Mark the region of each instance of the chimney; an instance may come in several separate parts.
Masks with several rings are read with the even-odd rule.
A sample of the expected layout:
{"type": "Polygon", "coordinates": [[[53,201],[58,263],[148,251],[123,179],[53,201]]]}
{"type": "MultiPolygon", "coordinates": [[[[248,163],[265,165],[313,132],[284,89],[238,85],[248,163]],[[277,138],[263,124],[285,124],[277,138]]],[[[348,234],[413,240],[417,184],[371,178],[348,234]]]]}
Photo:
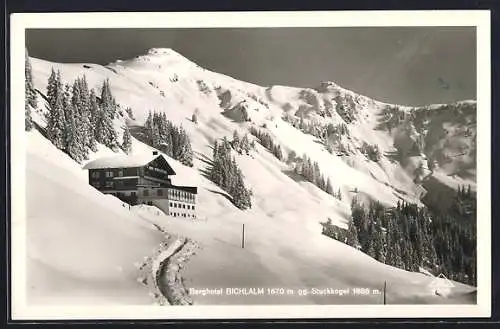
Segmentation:
{"type": "Polygon", "coordinates": [[[158,150],[157,152],[156,150],[152,152],[154,156],[155,155],[158,155],[158,150]]]}

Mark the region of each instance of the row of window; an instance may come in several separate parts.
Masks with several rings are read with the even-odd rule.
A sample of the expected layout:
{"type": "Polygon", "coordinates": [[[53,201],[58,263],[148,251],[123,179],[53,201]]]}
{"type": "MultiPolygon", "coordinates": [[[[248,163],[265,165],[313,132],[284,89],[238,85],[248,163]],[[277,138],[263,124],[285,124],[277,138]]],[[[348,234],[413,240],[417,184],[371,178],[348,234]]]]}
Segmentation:
{"type": "Polygon", "coordinates": [[[190,218],[194,218],[196,217],[195,214],[189,215],[191,214],[179,213],[172,213],[170,214],[174,217],[181,217],[190,218]]]}
{"type": "Polygon", "coordinates": [[[173,208],[179,208],[191,210],[195,210],[195,206],[193,205],[188,205],[179,203],[171,202],[170,203],[170,207],[173,208]]]}
{"type": "MultiPolygon", "coordinates": [[[[114,172],[110,170],[106,170],[104,173],[106,178],[113,178],[114,176],[114,172]]],[[[91,177],[94,178],[100,178],[101,176],[101,172],[99,171],[93,171],[91,177]]],[[[124,175],[123,170],[120,169],[118,172],[118,176],[116,177],[123,177],[124,175]]]]}
{"type": "Polygon", "coordinates": [[[171,189],[169,191],[169,197],[176,198],[181,198],[189,200],[194,201],[194,194],[188,192],[171,189]]]}

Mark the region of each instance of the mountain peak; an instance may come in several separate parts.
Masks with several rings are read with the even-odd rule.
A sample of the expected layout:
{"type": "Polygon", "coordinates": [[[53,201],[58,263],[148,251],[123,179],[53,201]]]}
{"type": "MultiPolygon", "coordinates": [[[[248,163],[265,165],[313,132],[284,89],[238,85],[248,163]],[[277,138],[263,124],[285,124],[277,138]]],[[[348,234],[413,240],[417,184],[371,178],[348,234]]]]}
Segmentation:
{"type": "Polygon", "coordinates": [[[147,51],[147,55],[154,56],[172,56],[183,57],[182,55],[170,48],[151,48],[147,51]]]}

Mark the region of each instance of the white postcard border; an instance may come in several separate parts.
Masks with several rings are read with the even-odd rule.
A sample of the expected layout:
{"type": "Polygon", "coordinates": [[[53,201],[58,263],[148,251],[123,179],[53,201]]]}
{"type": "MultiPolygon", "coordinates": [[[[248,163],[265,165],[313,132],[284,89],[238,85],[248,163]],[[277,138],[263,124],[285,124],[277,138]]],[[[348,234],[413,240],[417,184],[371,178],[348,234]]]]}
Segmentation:
{"type": "Polygon", "coordinates": [[[394,318],[491,317],[491,189],[491,105],[490,12],[486,10],[434,10],[430,11],[348,11],[270,12],[190,12],[168,13],[19,13],[11,14],[11,106],[10,114],[11,124],[11,274],[11,315],[13,320],[135,319],[252,319],[259,318],[270,319],[293,318],[394,318]],[[25,29],[35,28],[154,28],[303,27],[321,27],[428,26],[475,26],[477,35],[477,101],[478,107],[477,128],[477,187],[478,212],[477,235],[478,246],[477,271],[478,281],[476,305],[303,305],[281,306],[276,305],[240,306],[173,306],[169,307],[153,306],[32,306],[26,304],[26,256],[25,189],[26,137],[24,131],[24,74],[25,29]]]}

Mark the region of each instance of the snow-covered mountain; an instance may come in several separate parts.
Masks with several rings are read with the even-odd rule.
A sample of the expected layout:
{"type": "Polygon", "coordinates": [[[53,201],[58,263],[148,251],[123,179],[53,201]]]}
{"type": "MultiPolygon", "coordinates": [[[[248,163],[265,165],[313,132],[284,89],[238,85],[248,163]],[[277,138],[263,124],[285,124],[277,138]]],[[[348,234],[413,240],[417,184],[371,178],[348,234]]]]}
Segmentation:
{"type": "MultiPolygon", "coordinates": [[[[193,168],[187,167],[169,158],[175,171],[174,182],[199,186],[198,216],[202,220],[194,222],[151,213],[142,208],[127,209],[116,199],[102,194],[87,184],[87,174],[83,167],[55,148],[38,130],[29,132],[27,167],[28,247],[28,293],[33,301],[74,302],[93,301],[100,295],[105,302],[148,303],[147,295],[139,297],[142,286],[137,280],[137,263],[153,255],[162,238],[151,222],[172,234],[179,234],[197,241],[202,249],[187,263],[184,273],[187,287],[335,287],[350,286],[380,289],[385,281],[389,282],[388,298],[395,303],[439,303],[443,301],[427,288],[429,277],[384,265],[355,249],[322,235],[320,223],[329,218],[338,226],[347,227],[352,199],[376,200],[391,207],[401,200],[418,204],[442,202],[442,190],[469,184],[475,189],[476,101],[464,101],[451,104],[411,107],[382,103],[343,88],[332,82],[322,82],[315,89],[280,86],[259,86],[204,69],[171,49],[152,49],[145,55],[127,60],[120,60],[105,66],[90,63],[62,64],[31,58],[35,87],[42,97],[32,118],[41,128],[45,126],[46,104],[43,99],[51,69],[60,69],[63,82],[72,83],[77,77],[85,75],[89,86],[98,90],[104,80],[109,79],[112,92],[122,110],[114,123],[120,133],[124,125],[135,126],[144,124],[149,111],[165,112],[169,120],[184,127],[190,137],[195,155],[193,168]],[[253,192],[252,209],[239,211],[223,195],[222,190],[202,175],[216,139],[232,136],[234,130],[244,133],[255,126],[271,135],[285,153],[285,161],[280,161],[259,144],[251,156],[242,155],[235,158],[253,192]],[[343,197],[339,200],[293,174],[294,160],[286,156],[292,151],[299,157],[305,154],[318,164],[321,172],[331,180],[335,191],[340,190],[343,197]],[[245,222],[247,234],[246,249],[240,249],[241,226],[245,222]],[[68,248],[84,248],[81,252],[68,253],[68,248]],[[123,110],[128,107],[133,110],[133,118],[123,110]],[[194,112],[198,123],[190,121],[194,112]]],[[[334,298],[322,296],[291,297],[193,296],[195,303],[380,303],[381,296],[373,294],[363,299],[352,295],[334,298]]],[[[138,154],[150,153],[152,148],[133,138],[133,153],[138,154]]],[[[98,152],[92,154],[89,160],[114,152],[101,145],[98,152]]],[[[445,302],[465,302],[463,297],[451,298],[445,302]]],[[[457,283],[457,290],[468,291],[468,287],[457,283]]]]}

